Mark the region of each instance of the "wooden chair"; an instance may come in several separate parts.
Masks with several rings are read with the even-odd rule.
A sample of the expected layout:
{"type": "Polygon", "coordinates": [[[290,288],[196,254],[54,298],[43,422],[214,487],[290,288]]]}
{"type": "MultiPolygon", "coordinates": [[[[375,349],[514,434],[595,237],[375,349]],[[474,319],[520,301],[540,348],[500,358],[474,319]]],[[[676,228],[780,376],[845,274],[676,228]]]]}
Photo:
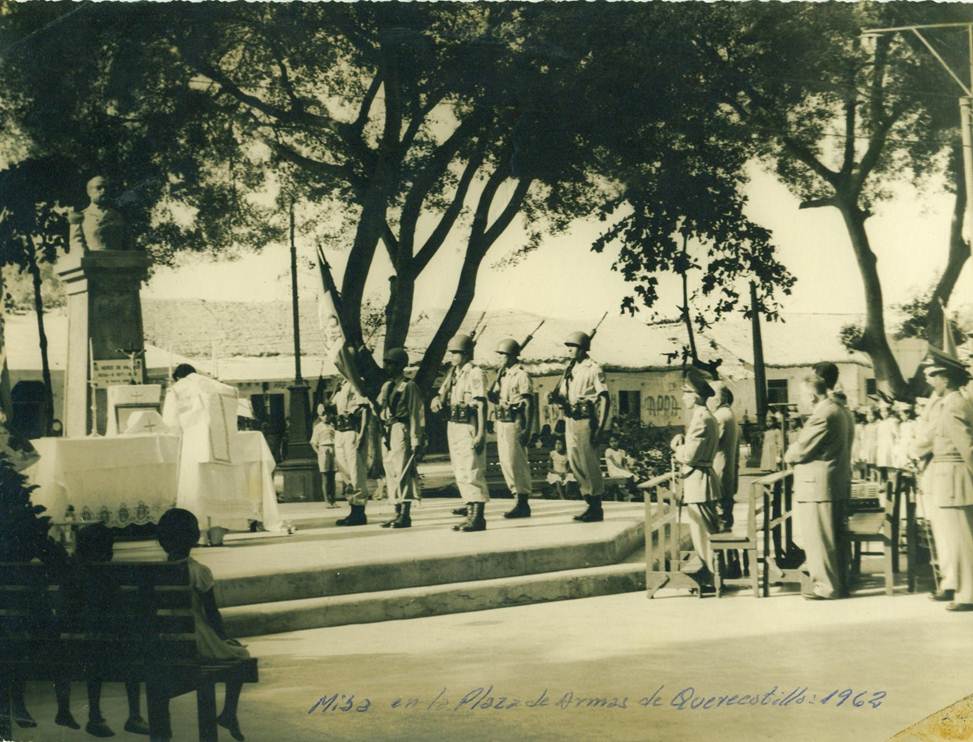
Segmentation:
{"type": "Polygon", "coordinates": [[[751,587],[756,598],[761,596],[759,576],[760,564],[758,557],[759,537],[757,529],[757,513],[762,510],[762,486],[759,479],[752,483],[748,494],[745,532],[723,532],[709,535],[714,555],[714,579],[717,597],[721,597],[725,584],[745,584],[751,587]],[[724,574],[727,553],[732,551],[741,551],[745,557],[745,562],[749,567],[749,574],[736,578],[727,578],[724,574]],[[758,508],[758,498],[761,504],[758,508]]]}
{"type": "Polygon", "coordinates": [[[862,555],[882,555],[885,593],[891,596],[894,592],[894,566],[895,552],[899,548],[898,537],[899,498],[893,488],[893,482],[890,480],[883,483],[874,481],[856,482],[852,484],[852,501],[878,496],[880,505],[879,509],[866,509],[850,512],[848,518],[848,536],[852,551],[851,577],[860,576],[862,555]],[[883,548],[881,552],[867,551],[862,547],[877,543],[883,548]]]}
{"type": "Polygon", "coordinates": [[[109,682],[137,681],[146,683],[149,723],[152,738],[163,737],[169,730],[168,698],[196,690],[199,739],[207,742],[218,740],[214,684],[232,680],[258,682],[256,658],[220,661],[198,657],[187,562],[156,563],[115,562],[85,565],[76,575],[80,585],[112,585],[104,600],[76,602],[67,588],[69,572],[59,573],[40,563],[0,563],[0,677],[8,681],[1,686],[9,692],[11,680],[99,680],[109,682]]]}

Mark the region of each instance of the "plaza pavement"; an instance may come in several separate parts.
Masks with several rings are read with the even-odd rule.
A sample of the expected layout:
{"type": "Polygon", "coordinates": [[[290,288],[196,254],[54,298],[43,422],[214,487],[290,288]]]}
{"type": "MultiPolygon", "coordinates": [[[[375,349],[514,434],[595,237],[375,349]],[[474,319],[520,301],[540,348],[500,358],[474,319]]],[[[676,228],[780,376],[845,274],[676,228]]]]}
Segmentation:
{"type": "MultiPolygon", "coordinates": [[[[248,740],[589,740],[776,740],[820,742],[826,740],[884,740],[918,720],[973,692],[973,617],[948,613],[924,594],[884,596],[877,589],[871,594],[833,602],[808,602],[785,592],[758,601],[745,591],[701,600],[668,590],[650,601],[641,592],[372,624],[351,625],[248,638],[249,651],[260,658],[261,683],[245,687],[239,716],[248,740]],[[708,709],[689,709],[691,692],[696,699],[716,697],[708,709]],[[854,689],[842,705],[838,694],[823,703],[830,690],[854,689]],[[682,711],[672,704],[687,700],[682,711]]],[[[43,726],[16,739],[79,740],[88,736],[52,726],[54,704],[51,689],[32,684],[28,701],[43,726]]],[[[173,701],[175,740],[195,740],[195,698],[187,695],[173,701]]],[[[119,740],[139,739],[121,731],[125,710],[123,688],[106,685],[104,707],[119,740]]],[[[74,684],[74,710],[79,721],[85,715],[83,686],[74,684]]]]}

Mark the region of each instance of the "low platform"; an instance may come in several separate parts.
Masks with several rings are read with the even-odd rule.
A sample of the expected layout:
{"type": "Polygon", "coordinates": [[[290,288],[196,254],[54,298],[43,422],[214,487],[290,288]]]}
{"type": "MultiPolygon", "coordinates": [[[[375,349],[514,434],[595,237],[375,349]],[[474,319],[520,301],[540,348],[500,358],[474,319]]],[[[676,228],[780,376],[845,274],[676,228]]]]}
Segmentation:
{"type": "MultiPolygon", "coordinates": [[[[487,507],[488,530],[477,533],[454,532],[450,527],[461,520],[450,512],[461,503],[454,499],[427,500],[413,509],[413,527],[396,531],[379,526],[394,514],[387,500],[368,504],[368,526],[336,527],[333,522],[347,514],[347,507],[329,508],[323,503],[281,504],[282,516],[298,530],[293,535],[228,533],[223,546],[195,549],[193,556],[211,568],[217,581],[216,595],[230,635],[240,636],[435,615],[644,589],[644,512],[642,503],[605,503],[605,520],[600,523],[577,523],[572,517],[584,509],[583,501],[534,500],[529,519],[505,520],[502,514],[512,506],[511,499],[492,501],[487,507]]],[[[163,559],[157,543],[138,542],[116,545],[117,559],[163,559]]]]}

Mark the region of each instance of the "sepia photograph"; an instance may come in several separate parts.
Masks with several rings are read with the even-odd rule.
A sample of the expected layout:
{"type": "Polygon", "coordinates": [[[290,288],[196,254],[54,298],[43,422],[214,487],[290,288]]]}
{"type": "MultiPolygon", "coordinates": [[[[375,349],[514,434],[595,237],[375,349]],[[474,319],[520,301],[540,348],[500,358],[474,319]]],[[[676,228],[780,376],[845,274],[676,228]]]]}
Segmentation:
{"type": "Polygon", "coordinates": [[[973,738],[973,521],[973,3],[953,2],[320,1],[0,0],[0,742],[78,742],[92,737],[151,742],[296,741],[953,742],[973,738]]]}

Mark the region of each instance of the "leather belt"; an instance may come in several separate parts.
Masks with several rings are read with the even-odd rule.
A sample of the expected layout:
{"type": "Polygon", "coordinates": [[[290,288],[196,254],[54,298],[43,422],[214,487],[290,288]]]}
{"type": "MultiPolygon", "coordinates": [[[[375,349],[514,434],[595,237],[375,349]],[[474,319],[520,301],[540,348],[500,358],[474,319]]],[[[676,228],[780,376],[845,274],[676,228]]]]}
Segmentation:
{"type": "Polygon", "coordinates": [[[518,422],[521,408],[518,406],[498,406],[496,410],[496,420],[502,422],[518,422]]]}
{"type": "Polygon", "coordinates": [[[565,414],[568,418],[576,420],[590,419],[593,415],[594,406],[592,402],[586,400],[569,404],[565,409],[565,414]]]}
{"type": "Polygon", "coordinates": [[[455,423],[470,424],[475,417],[475,409],[465,405],[450,405],[446,410],[447,421],[455,423]]]}
{"type": "Polygon", "coordinates": [[[349,415],[338,415],[335,422],[335,429],[340,432],[344,432],[353,431],[358,429],[356,418],[357,418],[357,414],[353,414],[349,415]]]}

